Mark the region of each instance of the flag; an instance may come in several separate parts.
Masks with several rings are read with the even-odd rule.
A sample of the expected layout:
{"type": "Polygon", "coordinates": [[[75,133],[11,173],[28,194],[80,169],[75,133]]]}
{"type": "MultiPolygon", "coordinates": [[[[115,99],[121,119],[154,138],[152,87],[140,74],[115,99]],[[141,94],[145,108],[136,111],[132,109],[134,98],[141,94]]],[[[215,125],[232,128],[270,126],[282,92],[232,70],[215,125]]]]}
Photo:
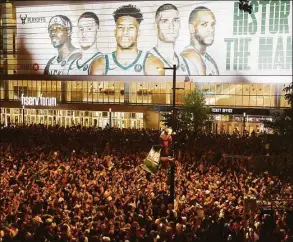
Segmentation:
{"type": "Polygon", "coordinates": [[[143,164],[140,166],[146,171],[154,174],[159,170],[160,166],[160,158],[161,146],[153,146],[150,151],[148,155],[145,159],[143,164]]]}

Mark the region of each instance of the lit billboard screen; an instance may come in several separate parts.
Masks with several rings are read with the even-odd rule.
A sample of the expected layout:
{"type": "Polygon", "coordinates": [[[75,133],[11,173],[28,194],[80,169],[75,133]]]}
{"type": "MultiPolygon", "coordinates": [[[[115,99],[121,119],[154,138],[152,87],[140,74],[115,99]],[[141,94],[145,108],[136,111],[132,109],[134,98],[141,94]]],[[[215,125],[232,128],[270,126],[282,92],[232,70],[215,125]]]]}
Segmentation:
{"type": "Polygon", "coordinates": [[[245,75],[292,75],[292,1],[288,0],[280,1],[252,1],[253,9],[251,14],[239,10],[238,1],[176,1],[164,2],[160,1],[116,2],[81,2],[63,3],[50,2],[26,5],[25,2],[16,2],[18,59],[17,66],[17,74],[44,75],[109,75],[113,76],[136,75],[172,75],[172,67],[176,64],[176,76],[219,75],[245,75]]]}

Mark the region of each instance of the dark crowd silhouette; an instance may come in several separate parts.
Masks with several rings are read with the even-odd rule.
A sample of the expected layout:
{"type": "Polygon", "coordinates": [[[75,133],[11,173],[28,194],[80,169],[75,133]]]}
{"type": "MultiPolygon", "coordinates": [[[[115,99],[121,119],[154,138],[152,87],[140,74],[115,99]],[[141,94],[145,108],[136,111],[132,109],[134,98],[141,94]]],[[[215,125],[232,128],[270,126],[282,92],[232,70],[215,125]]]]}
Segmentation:
{"type": "Polygon", "coordinates": [[[175,199],[174,206],[169,200],[169,169],[161,169],[155,174],[147,174],[140,166],[153,145],[158,144],[161,130],[139,129],[94,128],[72,127],[47,127],[40,125],[5,127],[0,128],[0,241],[32,241],[36,242],[49,241],[115,241],[119,242],[152,241],[192,241],[197,242],[252,241],[269,242],[282,241],[286,242],[293,241],[292,228],[292,207],[293,201],[292,182],[284,170],[284,164],[290,160],[289,154],[284,150],[273,151],[268,149],[265,134],[248,136],[191,132],[181,130],[172,138],[176,148],[175,199]]]}

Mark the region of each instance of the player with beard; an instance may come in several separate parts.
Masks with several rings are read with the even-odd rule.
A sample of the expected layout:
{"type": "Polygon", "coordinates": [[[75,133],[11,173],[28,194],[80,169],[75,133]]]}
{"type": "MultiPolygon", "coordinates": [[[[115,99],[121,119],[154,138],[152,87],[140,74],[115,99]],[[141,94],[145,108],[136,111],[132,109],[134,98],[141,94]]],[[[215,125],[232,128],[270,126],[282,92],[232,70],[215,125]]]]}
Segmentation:
{"type": "MultiPolygon", "coordinates": [[[[155,20],[157,28],[157,33],[158,39],[156,47],[153,47],[149,52],[153,55],[157,57],[163,62],[165,67],[173,67],[173,65],[176,65],[177,69],[176,71],[177,75],[190,75],[190,68],[187,59],[179,54],[176,53],[174,49],[175,47],[175,43],[179,36],[180,25],[180,21],[179,12],[176,6],[172,4],[167,3],[160,6],[156,11],[155,20]]],[[[165,72],[172,75],[173,71],[169,70],[165,72]]]]}
{"type": "Polygon", "coordinates": [[[196,8],[190,13],[189,20],[189,29],[191,38],[190,45],[186,47],[182,53],[182,55],[186,57],[189,61],[195,64],[200,76],[201,75],[219,75],[219,71],[216,63],[212,57],[206,52],[207,47],[212,45],[214,41],[215,30],[216,22],[215,17],[212,11],[205,7],[201,6],[196,8]]]}
{"type": "Polygon", "coordinates": [[[54,48],[58,49],[58,55],[51,58],[48,62],[45,68],[44,73],[46,75],[67,75],[68,71],[69,62],[70,63],[81,56],[80,50],[74,47],[71,42],[72,24],[68,17],[61,15],[56,15],[50,19],[48,27],[49,37],[50,35],[51,42],[54,48]]]}
{"type": "Polygon", "coordinates": [[[92,64],[90,74],[95,75],[164,75],[163,63],[158,58],[140,50],[138,50],[137,43],[137,39],[139,35],[139,28],[140,24],[143,19],[143,16],[139,9],[132,5],[126,5],[117,9],[114,13],[114,18],[116,25],[115,31],[116,43],[117,41],[116,51],[103,57],[96,59],[92,64]]]}
{"type": "Polygon", "coordinates": [[[97,38],[99,31],[99,18],[95,13],[91,12],[85,12],[79,17],[78,22],[78,34],[80,47],[82,52],[82,56],[78,59],[72,62],[69,68],[69,75],[88,75],[92,61],[102,56],[102,53],[98,51],[97,44],[97,38]]]}

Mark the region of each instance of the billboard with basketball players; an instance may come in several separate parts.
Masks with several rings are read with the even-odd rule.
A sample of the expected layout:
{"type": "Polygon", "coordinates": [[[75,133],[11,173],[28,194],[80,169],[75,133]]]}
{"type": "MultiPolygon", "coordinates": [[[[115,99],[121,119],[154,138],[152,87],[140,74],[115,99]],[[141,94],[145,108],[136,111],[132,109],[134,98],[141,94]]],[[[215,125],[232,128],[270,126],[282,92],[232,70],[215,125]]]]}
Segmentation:
{"type": "Polygon", "coordinates": [[[253,10],[251,14],[239,10],[238,1],[167,1],[107,2],[82,1],[63,4],[55,2],[37,3],[16,2],[17,30],[16,38],[18,55],[17,68],[17,74],[40,75],[74,75],[91,76],[100,75],[119,76],[152,75],[156,76],[167,75],[172,75],[172,66],[176,65],[178,76],[199,76],[214,75],[233,76],[268,75],[291,76],[292,69],[292,1],[288,0],[272,1],[255,1],[253,3],[253,10]]]}

